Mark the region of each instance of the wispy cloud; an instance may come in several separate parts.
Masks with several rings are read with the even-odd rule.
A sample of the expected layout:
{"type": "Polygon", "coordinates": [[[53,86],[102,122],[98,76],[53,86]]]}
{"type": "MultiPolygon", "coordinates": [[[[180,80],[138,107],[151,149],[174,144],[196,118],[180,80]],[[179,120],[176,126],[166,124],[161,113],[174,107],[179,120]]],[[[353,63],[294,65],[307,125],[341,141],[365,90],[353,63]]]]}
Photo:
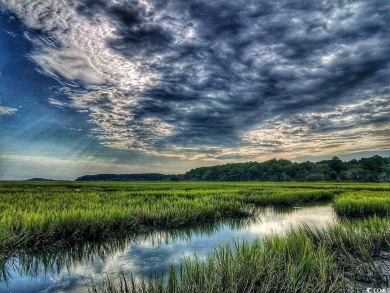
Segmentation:
{"type": "Polygon", "coordinates": [[[1,30],[6,33],[12,37],[16,38],[15,37],[18,35],[14,33],[15,32],[4,30],[5,29],[1,30]]]}
{"type": "Polygon", "coordinates": [[[49,98],[49,103],[54,106],[62,108],[65,108],[69,106],[69,105],[64,102],[58,100],[53,98],[49,98]]]}
{"type": "Polygon", "coordinates": [[[14,108],[8,107],[0,106],[0,115],[8,115],[15,114],[18,110],[14,108]]]}
{"type": "MultiPolygon", "coordinates": [[[[320,153],[374,149],[390,149],[388,139],[390,127],[389,115],[390,77],[390,2],[378,0],[370,1],[266,1],[230,0],[224,1],[180,0],[162,1],[152,0],[126,1],[0,0],[0,5],[18,16],[28,28],[25,35],[36,47],[29,57],[38,64],[42,73],[61,81],[75,106],[88,108],[91,122],[97,126],[91,132],[101,143],[113,148],[136,150],[151,154],[195,159],[214,160],[261,157],[280,155],[300,155],[303,151],[320,153]]],[[[50,100],[53,105],[62,106],[60,101],[50,100]]]]}

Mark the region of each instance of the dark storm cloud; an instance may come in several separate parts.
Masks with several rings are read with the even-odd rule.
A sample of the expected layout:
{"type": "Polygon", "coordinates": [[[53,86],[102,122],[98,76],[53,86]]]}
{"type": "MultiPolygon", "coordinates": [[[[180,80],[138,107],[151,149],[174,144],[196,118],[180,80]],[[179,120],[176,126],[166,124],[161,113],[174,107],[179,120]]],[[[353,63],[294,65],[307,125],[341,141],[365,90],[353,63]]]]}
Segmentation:
{"type": "MultiPolygon", "coordinates": [[[[187,27],[194,28],[197,36],[190,42],[172,42],[169,31],[160,27],[157,40],[169,40],[157,48],[150,42],[150,49],[144,48],[141,53],[154,51],[162,56],[162,62],[155,68],[162,76],[160,84],[143,92],[144,100],[137,111],[140,116],[154,113],[167,122],[184,127],[175,136],[179,142],[187,141],[189,137],[200,142],[210,140],[210,136],[216,138],[216,144],[221,136],[235,138],[240,132],[276,115],[283,115],[329,108],[342,103],[352,103],[357,99],[356,95],[365,91],[375,95],[375,88],[386,86],[384,76],[389,77],[390,47],[390,4],[386,1],[363,2],[351,1],[328,2],[298,1],[275,1],[271,3],[262,1],[168,1],[159,7],[169,16],[183,18],[187,27]],[[188,112],[177,111],[181,107],[194,109],[188,112]],[[217,91],[221,96],[215,97],[209,95],[217,91]]],[[[139,43],[133,39],[132,26],[147,26],[147,18],[142,22],[126,24],[121,21],[120,38],[109,43],[126,56],[132,56],[139,43]]],[[[179,34],[179,31],[171,30],[171,34],[179,34]]],[[[146,30],[145,39],[149,36],[146,30]]]]}
{"type": "Polygon", "coordinates": [[[78,10],[81,14],[93,19],[96,14],[102,13],[109,17],[116,25],[117,29],[116,33],[117,39],[109,41],[109,45],[117,50],[121,51],[130,57],[141,53],[144,54],[151,54],[166,48],[166,46],[174,39],[169,31],[163,29],[161,25],[154,23],[150,23],[149,19],[153,15],[146,12],[145,8],[137,1],[127,1],[122,4],[112,5],[106,1],[96,1],[88,0],[83,2],[79,5],[78,10]]]}
{"type": "MultiPolygon", "coordinates": [[[[386,0],[362,1],[311,1],[307,0],[287,1],[229,0],[223,1],[181,0],[121,1],[84,0],[78,3],[75,9],[77,16],[99,30],[110,24],[114,28],[113,33],[104,38],[104,46],[133,65],[122,69],[127,72],[137,67],[137,79],[146,79],[139,87],[129,86],[122,81],[132,79],[132,74],[115,84],[121,64],[110,65],[103,53],[100,62],[106,67],[98,70],[101,76],[109,75],[112,89],[92,89],[90,98],[78,97],[74,100],[91,109],[91,118],[104,132],[98,139],[109,141],[120,141],[119,147],[143,149],[171,153],[193,146],[203,147],[206,155],[208,147],[235,148],[248,145],[248,140],[242,139],[251,131],[285,123],[289,127],[283,134],[296,135],[301,126],[310,134],[325,134],[370,125],[388,126],[390,62],[390,2],[386,0]]],[[[282,142],[276,139],[256,140],[248,139],[260,148],[278,150],[282,142]]],[[[88,73],[80,77],[90,81],[92,74],[88,73]]],[[[99,49],[91,54],[99,57],[99,49]]],[[[223,157],[217,151],[215,157],[223,157]]]]}

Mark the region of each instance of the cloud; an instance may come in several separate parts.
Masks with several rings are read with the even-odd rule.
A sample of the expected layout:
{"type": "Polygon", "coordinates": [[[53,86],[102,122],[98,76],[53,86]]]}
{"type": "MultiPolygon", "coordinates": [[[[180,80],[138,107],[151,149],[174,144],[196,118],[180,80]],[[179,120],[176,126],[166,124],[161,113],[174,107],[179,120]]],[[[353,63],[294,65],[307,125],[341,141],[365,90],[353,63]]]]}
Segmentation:
{"type": "Polygon", "coordinates": [[[2,31],[3,31],[9,35],[14,38],[17,37],[17,34],[11,31],[8,31],[3,29],[2,31]]]}
{"type": "Polygon", "coordinates": [[[390,102],[388,97],[385,97],[346,106],[340,106],[329,112],[312,112],[285,117],[281,117],[268,121],[263,124],[261,129],[253,130],[245,133],[244,140],[255,146],[261,146],[270,145],[269,152],[288,153],[293,152],[295,155],[309,153],[317,155],[328,155],[337,152],[350,153],[365,150],[388,150],[390,146],[388,140],[390,136],[390,129],[389,124],[390,118],[390,102]]]}
{"type": "Polygon", "coordinates": [[[49,98],[49,100],[48,100],[51,105],[62,108],[66,108],[68,107],[68,103],[67,105],[66,103],[53,98],[49,98]]]}
{"type": "Polygon", "coordinates": [[[36,47],[29,57],[37,63],[42,72],[62,82],[74,106],[88,108],[91,122],[97,126],[91,132],[103,144],[113,148],[137,150],[150,154],[197,159],[216,159],[270,156],[276,153],[295,154],[305,151],[323,151],[358,150],[390,148],[385,139],[390,127],[388,116],[390,65],[390,3],[386,1],[250,1],[246,0],[208,1],[151,0],[127,1],[0,0],[0,6],[19,17],[26,26],[26,36],[36,47]]]}
{"type": "Polygon", "coordinates": [[[0,116],[3,115],[9,115],[14,114],[18,111],[17,109],[8,107],[0,106],[0,116]]]}

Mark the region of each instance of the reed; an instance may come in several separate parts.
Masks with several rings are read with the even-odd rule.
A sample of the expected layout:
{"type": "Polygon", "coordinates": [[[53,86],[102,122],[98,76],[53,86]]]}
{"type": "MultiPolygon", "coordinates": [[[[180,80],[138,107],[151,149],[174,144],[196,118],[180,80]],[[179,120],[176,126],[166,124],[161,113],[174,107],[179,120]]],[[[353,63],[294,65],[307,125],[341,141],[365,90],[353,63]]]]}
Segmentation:
{"type": "Polygon", "coordinates": [[[350,202],[354,199],[347,194],[380,194],[380,196],[371,196],[371,206],[375,205],[375,211],[379,214],[380,209],[387,211],[387,195],[390,191],[390,186],[385,184],[304,183],[240,182],[82,182],[45,182],[41,183],[27,182],[2,182],[0,186],[0,254],[28,248],[37,250],[53,246],[62,246],[77,242],[102,239],[124,233],[136,233],[153,229],[186,227],[195,224],[211,223],[222,219],[251,216],[251,206],[294,206],[302,203],[335,199],[335,207],[339,214],[348,214],[348,210],[342,206],[343,200],[350,202]]]}
{"type": "Polygon", "coordinates": [[[334,208],[338,215],[343,216],[353,217],[378,216],[390,216],[390,191],[372,191],[364,190],[362,191],[355,191],[353,192],[349,191],[344,193],[338,197],[335,198],[334,203],[334,208]]]}
{"type": "Polygon", "coordinates": [[[252,183],[205,183],[201,182],[157,183],[2,183],[0,187],[0,254],[21,249],[41,249],[46,247],[66,245],[76,242],[101,239],[117,234],[132,232],[136,233],[158,228],[175,228],[214,222],[221,219],[250,216],[251,212],[250,205],[266,206],[271,205],[295,205],[305,202],[330,199],[340,191],[336,189],[327,189],[311,188],[307,185],[302,188],[292,185],[252,183]]]}
{"type": "Polygon", "coordinates": [[[99,292],[126,293],[140,292],[144,293],[167,292],[178,293],[199,292],[360,292],[368,284],[372,287],[388,286],[387,272],[376,260],[381,251],[388,251],[390,247],[390,219],[374,218],[357,221],[346,221],[321,229],[314,229],[304,226],[299,229],[291,231],[285,236],[272,236],[252,243],[240,242],[218,248],[206,259],[184,259],[178,268],[171,267],[169,274],[164,278],[150,280],[122,274],[116,278],[107,278],[102,285],[91,284],[90,292],[99,293],[99,292]]]}

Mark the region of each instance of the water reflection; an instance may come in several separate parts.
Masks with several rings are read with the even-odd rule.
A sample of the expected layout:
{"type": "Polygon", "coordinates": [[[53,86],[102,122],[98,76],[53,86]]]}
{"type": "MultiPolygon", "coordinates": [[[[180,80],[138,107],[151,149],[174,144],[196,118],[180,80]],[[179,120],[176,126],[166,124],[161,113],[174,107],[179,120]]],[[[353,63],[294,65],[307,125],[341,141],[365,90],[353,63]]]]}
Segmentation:
{"type": "Polygon", "coordinates": [[[332,222],[336,219],[336,215],[331,205],[329,204],[324,204],[320,205],[309,205],[291,208],[265,208],[260,214],[261,225],[251,225],[247,227],[252,233],[260,236],[264,236],[273,234],[281,234],[285,233],[292,228],[300,227],[304,223],[311,227],[315,226],[318,227],[324,227],[332,222]]]}
{"type": "Polygon", "coordinates": [[[306,223],[310,226],[323,226],[333,221],[335,216],[331,206],[327,204],[318,206],[307,206],[300,208],[269,208],[257,210],[257,216],[252,218],[228,220],[213,224],[201,225],[185,229],[149,231],[143,234],[109,239],[103,242],[92,242],[55,251],[19,254],[0,261],[0,292],[87,292],[88,285],[91,277],[98,281],[102,279],[106,274],[117,275],[121,270],[125,273],[148,277],[160,276],[168,271],[170,263],[178,265],[183,257],[196,255],[200,257],[206,257],[214,248],[238,239],[245,239],[249,241],[275,233],[284,233],[291,228],[306,223]]]}
{"type": "Polygon", "coordinates": [[[59,274],[65,270],[70,271],[77,265],[81,263],[93,263],[98,259],[103,263],[107,263],[117,255],[124,254],[129,251],[131,245],[135,251],[138,247],[145,248],[157,248],[161,246],[167,246],[171,243],[189,243],[193,237],[210,237],[223,227],[227,227],[232,230],[239,230],[259,222],[261,220],[257,217],[252,218],[236,219],[228,219],[216,223],[199,225],[181,229],[155,230],[149,231],[136,235],[125,235],[122,237],[117,237],[98,242],[90,242],[65,248],[66,249],[30,253],[32,252],[19,253],[8,258],[0,259],[0,282],[4,284],[8,284],[15,274],[25,277],[36,278],[42,274],[46,275],[51,274],[59,274]]]}

